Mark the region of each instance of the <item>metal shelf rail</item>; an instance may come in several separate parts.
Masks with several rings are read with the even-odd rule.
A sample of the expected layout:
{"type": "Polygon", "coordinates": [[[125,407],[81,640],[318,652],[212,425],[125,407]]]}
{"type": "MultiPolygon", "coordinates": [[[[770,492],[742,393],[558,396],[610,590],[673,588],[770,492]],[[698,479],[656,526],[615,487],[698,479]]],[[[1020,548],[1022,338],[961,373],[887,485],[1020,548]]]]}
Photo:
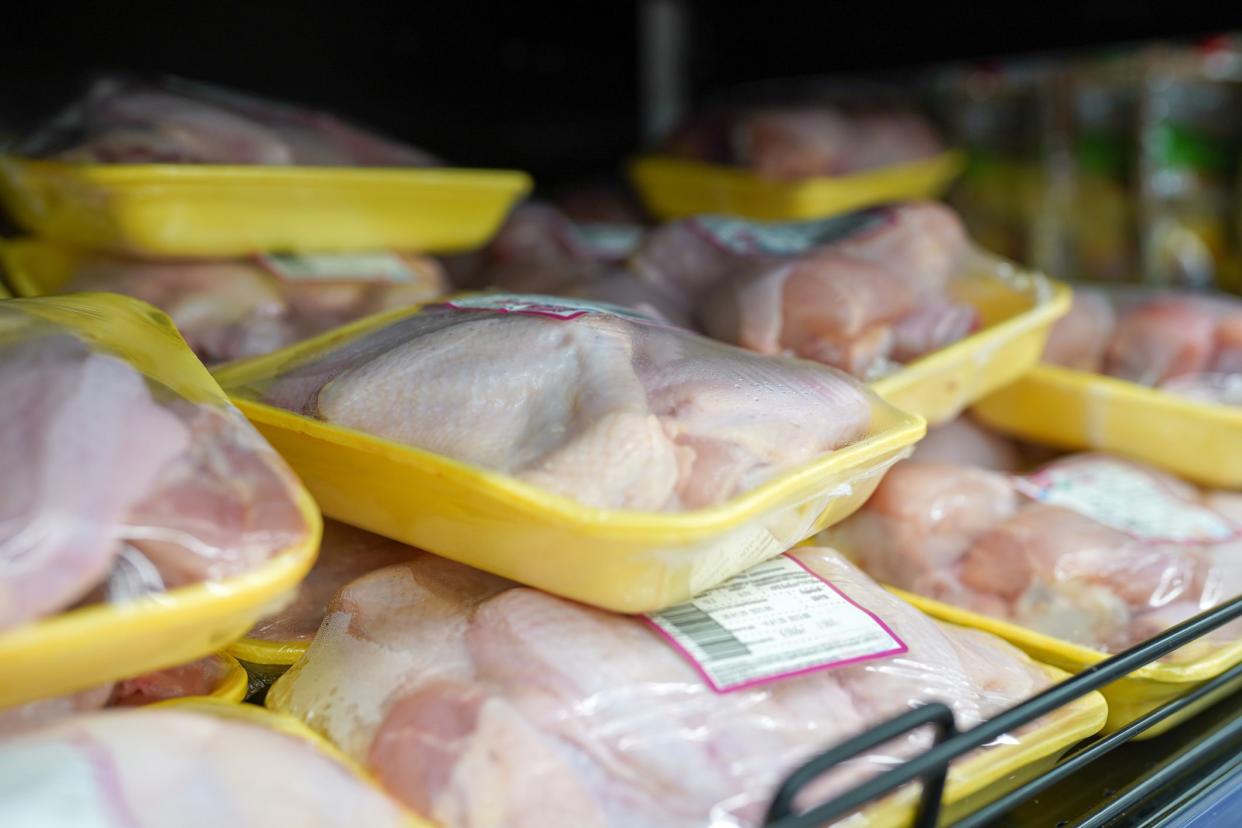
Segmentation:
{"type": "MultiPolygon", "coordinates": [[[[814,757],[787,776],[777,790],[766,815],[765,828],[819,828],[915,780],[921,780],[922,792],[912,828],[933,828],[938,825],[949,762],[1027,724],[1162,657],[1242,616],[1242,596],[1186,621],[1149,640],[1109,658],[969,730],[957,730],[951,709],[940,703],[927,704],[885,722],[814,757]],[[926,751],[830,800],[794,813],[794,801],[805,786],[837,765],[918,728],[933,727],[934,743],[926,751]]],[[[1237,681],[1242,680],[1242,663],[1107,736],[1083,743],[1048,772],[1028,782],[959,820],[955,828],[979,828],[1120,747],[1148,728],[1237,681]]],[[[1079,825],[1098,828],[1143,799],[1147,793],[1182,774],[1201,758],[1242,735],[1242,708],[1199,742],[1185,748],[1087,816],[1079,825]]]]}

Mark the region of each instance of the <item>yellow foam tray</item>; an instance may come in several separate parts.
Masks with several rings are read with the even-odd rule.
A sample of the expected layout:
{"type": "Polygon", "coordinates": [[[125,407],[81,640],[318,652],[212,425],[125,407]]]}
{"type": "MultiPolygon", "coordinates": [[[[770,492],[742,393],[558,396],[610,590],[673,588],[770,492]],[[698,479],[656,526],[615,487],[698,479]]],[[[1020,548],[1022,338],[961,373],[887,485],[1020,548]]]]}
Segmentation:
{"type": "Polygon", "coordinates": [[[950,282],[950,292],[956,300],[968,302],[980,311],[984,327],[975,334],[904,366],[889,375],[871,383],[872,389],[897,407],[922,415],[933,426],[952,419],[971,403],[1019,378],[1038,363],[1053,324],[1070,310],[1071,291],[1068,286],[1032,273],[1026,273],[994,259],[982,258],[965,275],[950,282]]]}
{"type": "Polygon", "coordinates": [[[532,188],[530,176],[518,171],[445,168],[369,168],[80,164],[0,156],[0,199],[21,227],[38,236],[60,242],[139,255],[226,257],[269,251],[311,252],[377,249],[450,252],[481,246],[498,228],[511,207],[532,188]]]}
{"type": "Polygon", "coordinates": [[[1000,431],[1060,447],[1098,449],[1146,462],[1207,486],[1242,490],[1242,407],[1201,402],[1115,378],[1048,365],[1040,365],[1018,381],[979,401],[973,409],[980,421],[1000,431]]]}
{"type": "MultiPolygon", "coordinates": [[[[1103,732],[1111,733],[1160,706],[1194,689],[1201,684],[1242,662],[1242,640],[1220,645],[1199,641],[1177,652],[1169,659],[1146,665],[1101,690],[1108,705],[1108,718],[1103,732]]],[[[892,587],[887,588],[931,616],[961,626],[983,630],[1003,638],[1028,653],[1032,658],[1073,673],[1078,673],[1108,658],[1108,654],[1046,635],[1027,628],[892,587]]],[[[1225,690],[1191,706],[1145,731],[1139,738],[1154,737],[1190,718],[1229,692],[1225,690]]]]}
{"type": "MultiPolygon", "coordinates": [[[[322,528],[319,512],[308,493],[299,487],[294,494],[308,529],[305,539],[249,572],[223,580],[175,588],[155,598],[123,604],[97,603],[66,611],[0,633],[0,708],[75,692],[104,683],[189,662],[220,650],[243,636],[258,620],[286,604],[314,562],[322,528]]],[[[73,328],[79,335],[130,361],[139,370],[190,400],[227,405],[227,400],[204,367],[194,357],[165,314],[142,302],[113,294],[78,294],[66,297],[7,300],[32,315],[73,328]]]]}
{"type": "Polygon", "coordinates": [[[763,221],[796,220],[822,218],[888,202],[934,197],[940,194],[965,166],[964,155],[953,150],[928,159],[845,175],[790,181],[766,179],[744,168],[659,155],[637,157],[629,166],[629,174],[647,209],[659,219],[670,220],[701,214],[725,214],[763,221]]]}
{"type": "Polygon", "coordinates": [[[216,368],[216,377],[235,402],[304,481],[327,516],[543,590],[608,609],[629,613],[652,611],[677,604],[786,549],[854,512],[872,493],[885,470],[925,433],[925,421],[875,399],[871,435],[712,508],[676,513],[612,510],[589,507],[495,472],[254,401],[254,388],[278,374],[282,365],[417,312],[418,308],[406,308],[368,318],[272,354],[216,368]]]}

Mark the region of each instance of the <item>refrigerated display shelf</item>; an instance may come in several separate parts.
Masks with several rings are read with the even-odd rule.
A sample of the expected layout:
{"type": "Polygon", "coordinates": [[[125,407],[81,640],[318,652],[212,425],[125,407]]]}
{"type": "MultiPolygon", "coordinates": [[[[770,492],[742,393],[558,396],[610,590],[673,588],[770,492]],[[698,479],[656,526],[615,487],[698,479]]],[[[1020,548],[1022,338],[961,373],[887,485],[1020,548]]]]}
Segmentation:
{"type": "MultiPolygon", "coordinates": [[[[1183,818],[1216,802],[1216,807],[1242,809],[1242,793],[1235,784],[1242,779],[1242,693],[1233,693],[1184,725],[1150,741],[1134,744],[1133,739],[1154,725],[1242,680],[1242,665],[1237,665],[1180,697],[1144,715],[1114,733],[1086,741],[1047,772],[951,824],[959,828],[993,828],[997,826],[1047,826],[1093,828],[1174,824],[1193,827],[1242,824],[1235,822],[1166,822],[1183,818]]],[[[898,716],[817,756],[789,775],[778,789],[767,814],[766,828],[816,828],[852,812],[912,781],[922,780],[923,790],[913,828],[931,828],[941,824],[942,795],[949,762],[1068,703],[1157,660],[1242,616],[1241,596],[1108,659],[965,732],[958,732],[949,707],[933,703],[898,716]],[[795,813],[793,803],[805,785],[845,761],[914,729],[934,727],[934,744],[922,754],[826,802],[795,813]]]]}

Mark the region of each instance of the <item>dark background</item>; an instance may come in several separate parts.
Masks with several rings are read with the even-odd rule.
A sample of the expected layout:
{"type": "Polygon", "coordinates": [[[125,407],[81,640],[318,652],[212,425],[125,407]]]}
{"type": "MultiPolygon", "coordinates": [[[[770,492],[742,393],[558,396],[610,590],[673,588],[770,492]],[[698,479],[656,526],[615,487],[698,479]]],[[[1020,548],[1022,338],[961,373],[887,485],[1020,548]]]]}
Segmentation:
{"type": "MultiPolygon", "coordinates": [[[[618,168],[617,162],[640,144],[637,2],[531,3],[329,2],[188,2],[132,3],[10,2],[5,6],[4,45],[0,52],[0,128],[16,132],[75,94],[92,69],[172,73],[331,109],[427,148],[457,164],[528,168],[545,187],[618,168]]],[[[1228,0],[1145,3],[1086,0],[1071,4],[1018,2],[794,2],[769,0],[743,3],[688,2],[694,33],[687,76],[696,99],[719,87],[763,78],[901,69],[939,62],[1078,48],[1162,37],[1193,37],[1242,26],[1242,4],[1228,0]]]]}

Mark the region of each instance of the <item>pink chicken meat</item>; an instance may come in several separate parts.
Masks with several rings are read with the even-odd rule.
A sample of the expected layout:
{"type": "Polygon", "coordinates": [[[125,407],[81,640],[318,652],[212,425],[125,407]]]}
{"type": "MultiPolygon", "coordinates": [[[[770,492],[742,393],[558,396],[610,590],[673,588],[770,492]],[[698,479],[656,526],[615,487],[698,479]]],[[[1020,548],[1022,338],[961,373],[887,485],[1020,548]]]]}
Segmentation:
{"type": "Polygon", "coordinates": [[[1088,289],[1078,289],[1071,312],[1054,326],[1043,358],[1046,362],[1078,370],[1100,373],[1209,402],[1242,405],[1242,302],[1230,297],[1171,293],[1109,295],[1088,289]]]}
{"type": "MultiPolygon", "coordinates": [[[[641,621],[576,604],[429,556],[364,576],[339,592],[309,653],[272,691],[279,707],[305,719],[370,768],[396,798],[446,828],[624,826],[628,828],[757,825],[776,781],[805,758],[881,719],[934,699],[949,703],[965,727],[1045,687],[1047,677],[1017,652],[993,637],[942,627],[879,588],[830,549],[799,550],[801,561],[887,621],[910,648],[905,655],[810,674],[721,695],[711,691],[688,663],[641,621]],[[372,677],[366,686],[340,678],[360,674],[372,677]]],[[[830,776],[820,792],[833,792],[926,744],[925,734],[908,737],[830,776]]]]}
{"type": "Polygon", "coordinates": [[[110,600],[198,581],[221,578],[247,571],[302,538],[309,530],[294,498],[297,484],[291,473],[235,410],[190,402],[151,382],[129,363],[49,324],[31,323],[14,300],[11,315],[0,307],[0,323],[22,324],[0,344],[0,414],[7,425],[0,435],[0,457],[6,470],[0,491],[0,630],[31,622],[85,601],[110,600]],[[144,577],[133,587],[134,566],[144,577]]]}
{"type": "MultiPolygon", "coordinates": [[[[569,310],[568,320],[546,312],[511,312],[449,305],[430,308],[290,367],[261,395],[265,402],[506,474],[591,506],[652,511],[701,508],[715,504],[865,436],[871,423],[871,398],[859,384],[839,373],[805,362],[765,359],[680,331],[609,312],[569,310]]],[[[547,297],[505,297],[504,302],[556,301],[547,297]]]]}
{"type": "Polygon", "coordinates": [[[826,539],[848,552],[870,574],[883,582],[1021,625],[1081,645],[1107,651],[1122,650],[1242,592],[1242,566],[1236,556],[1242,525],[1190,486],[1157,471],[1104,455],[1080,455],[1052,463],[1032,477],[1016,479],[982,468],[914,460],[900,463],[890,471],[863,509],[825,534],[826,539]],[[1056,499],[1045,502],[1029,497],[1039,484],[1024,481],[1085,479],[1084,475],[1102,480],[1120,480],[1125,487],[1106,497],[1108,503],[1141,502],[1141,515],[1129,518],[1124,508],[1089,506],[1101,497],[1085,489],[1079,506],[1056,499]],[[1154,535],[1145,527],[1154,515],[1166,514],[1167,532],[1184,532],[1187,525],[1211,532],[1198,539],[1154,535]]]}
{"type": "Polygon", "coordinates": [[[279,276],[254,261],[236,260],[204,261],[152,261],[97,255],[80,259],[63,291],[103,291],[121,293],[151,303],[168,313],[192,349],[208,364],[264,354],[371,314],[424,301],[447,292],[447,282],[439,266],[428,258],[392,255],[388,259],[397,262],[409,279],[395,283],[366,272],[366,264],[354,265],[348,279],[325,282],[292,281],[279,276]]]}
{"type": "Polygon", "coordinates": [[[77,716],[0,740],[0,823],[9,826],[88,825],[100,828],[155,828],[159,826],[260,828],[285,824],[330,828],[362,825],[384,828],[409,825],[408,815],[388,797],[302,737],[232,716],[184,709],[108,710],[77,716]]]}
{"type": "Polygon", "coordinates": [[[766,354],[784,353],[812,359],[863,377],[892,362],[910,361],[959,340],[980,327],[979,315],[973,307],[948,299],[947,285],[969,249],[959,219],[947,208],[933,203],[913,203],[891,208],[869,210],[822,222],[768,226],[702,216],[675,223],[650,234],[630,265],[642,279],[678,299],[712,337],[766,354]]]}

